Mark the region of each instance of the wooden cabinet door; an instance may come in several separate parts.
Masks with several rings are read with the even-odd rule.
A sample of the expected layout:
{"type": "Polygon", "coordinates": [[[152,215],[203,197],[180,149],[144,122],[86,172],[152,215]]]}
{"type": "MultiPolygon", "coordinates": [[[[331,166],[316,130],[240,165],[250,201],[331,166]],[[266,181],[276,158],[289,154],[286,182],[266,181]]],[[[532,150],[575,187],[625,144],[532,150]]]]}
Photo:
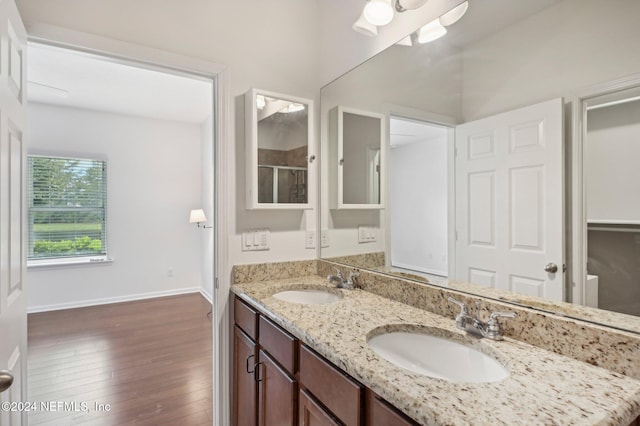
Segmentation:
{"type": "Polygon", "coordinates": [[[234,414],[234,426],[256,426],[257,422],[257,383],[254,378],[254,369],[257,362],[257,344],[251,339],[236,325],[234,328],[234,366],[233,370],[234,390],[234,400],[233,404],[234,414]]]}
{"type": "Polygon", "coordinates": [[[304,390],[302,388],[299,393],[299,426],[340,426],[340,424],[304,390]]]}
{"type": "Polygon", "coordinates": [[[365,426],[387,426],[391,425],[398,426],[417,426],[418,424],[399,411],[370,390],[366,389],[366,413],[365,415],[366,419],[365,426]]]}
{"type": "Polygon", "coordinates": [[[291,377],[268,355],[263,350],[259,350],[259,355],[258,374],[257,378],[258,382],[258,418],[260,426],[295,426],[297,419],[297,382],[291,377]]]}

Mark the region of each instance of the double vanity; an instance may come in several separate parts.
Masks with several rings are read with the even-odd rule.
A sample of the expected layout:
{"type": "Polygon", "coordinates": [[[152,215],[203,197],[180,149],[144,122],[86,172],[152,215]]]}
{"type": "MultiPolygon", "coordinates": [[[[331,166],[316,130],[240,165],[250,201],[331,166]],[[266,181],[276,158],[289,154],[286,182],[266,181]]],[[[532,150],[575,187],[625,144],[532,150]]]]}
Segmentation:
{"type": "MultiPolygon", "coordinates": [[[[453,316],[447,317],[360,289],[341,289],[317,273],[283,278],[249,273],[233,285],[235,329],[234,379],[236,424],[254,424],[254,420],[245,423],[248,413],[261,420],[259,424],[270,424],[267,419],[287,419],[286,424],[406,425],[475,424],[534,424],[635,425],[640,414],[640,381],[608,369],[597,367],[506,336],[501,340],[479,337],[461,330],[453,316]],[[257,403],[252,408],[246,405],[252,398],[257,403]],[[277,395],[284,396],[284,400],[275,401],[277,395]]],[[[499,318],[498,323],[507,324],[515,319],[499,318]]],[[[457,314],[458,306],[444,299],[449,304],[457,314]]]]}

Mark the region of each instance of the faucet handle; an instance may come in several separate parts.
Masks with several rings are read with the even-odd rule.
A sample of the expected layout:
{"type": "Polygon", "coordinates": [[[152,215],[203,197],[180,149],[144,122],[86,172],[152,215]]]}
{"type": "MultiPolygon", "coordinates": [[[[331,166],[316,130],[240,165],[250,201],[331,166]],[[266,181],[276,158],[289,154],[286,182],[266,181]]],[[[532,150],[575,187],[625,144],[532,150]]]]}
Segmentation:
{"type": "Polygon", "coordinates": [[[519,315],[515,312],[494,312],[490,315],[489,322],[493,322],[498,320],[496,319],[500,317],[509,318],[514,318],[518,316],[519,315]]]}
{"type": "Polygon", "coordinates": [[[494,340],[503,340],[502,331],[499,323],[497,319],[501,317],[506,318],[514,318],[518,316],[518,314],[514,312],[493,312],[490,317],[487,323],[486,331],[487,337],[488,337],[494,340]]]}
{"type": "Polygon", "coordinates": [[[336,276],[340,278],[341,279],[343,279],[342,273],[340,269],[336,267],[333,267],[334,271],[336,272],[336,276]]]}
{"type": "Polygon", "coordinates": [[[468,310],[466,304],[453,298],[454,297],[449,296],[448,299],[451,302],[459,306],[460,308],[460,315],[464,315],[468,314],[468,310]]]}

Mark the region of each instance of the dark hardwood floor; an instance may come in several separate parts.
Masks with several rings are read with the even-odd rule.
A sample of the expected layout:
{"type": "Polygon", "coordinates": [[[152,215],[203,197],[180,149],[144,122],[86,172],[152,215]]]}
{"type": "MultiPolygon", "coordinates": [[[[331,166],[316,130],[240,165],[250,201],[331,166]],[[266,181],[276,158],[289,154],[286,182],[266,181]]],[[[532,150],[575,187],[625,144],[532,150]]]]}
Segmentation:
{"type": "Polygon", "coordinates": [[[79,425],[211,425],[213,421],[212,403],[212,324],[207,315],[212,306],[199,294],[176,296],[59,311],[32,314],[28,315],[28,371],[29,401],[37,404],[37,410],[29,413],[29,424],[62,426],[79,425]]]}

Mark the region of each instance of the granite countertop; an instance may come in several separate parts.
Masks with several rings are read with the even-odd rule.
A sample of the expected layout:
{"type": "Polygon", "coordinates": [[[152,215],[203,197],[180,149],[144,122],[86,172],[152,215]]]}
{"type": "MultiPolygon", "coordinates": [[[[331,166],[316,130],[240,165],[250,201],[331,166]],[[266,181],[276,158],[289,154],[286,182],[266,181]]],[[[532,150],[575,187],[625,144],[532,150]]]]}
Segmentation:
{"type": "Polygon", "coordinates": [[[329,288],[327,281],[318,275],[294,278],[232,285],[232,292],[256,307],[261,312],[360,382],[374,391],[421,424],[430,425],[497,425],[501,424],[546,425],[627,425],[640,414],[640,381],[623,375],[508,338],[499,342],[472,337],[457,329],[452,318],[447,318],[360,290],[331,290],[343,294],[343,299],[324,305],[305,305],[278,300],[271,296],[276,292],[289,289],[322,287],[329,288]],[[454,383],[425,376],[397,367],[374,353],[367,345],[367,335],[380,333],[380,327],[393,329],[400,324],[436,328],[438,332],[451,336],[494,357],[509,369],[511,375],[503,381],[490,383],[454,383]]]}

